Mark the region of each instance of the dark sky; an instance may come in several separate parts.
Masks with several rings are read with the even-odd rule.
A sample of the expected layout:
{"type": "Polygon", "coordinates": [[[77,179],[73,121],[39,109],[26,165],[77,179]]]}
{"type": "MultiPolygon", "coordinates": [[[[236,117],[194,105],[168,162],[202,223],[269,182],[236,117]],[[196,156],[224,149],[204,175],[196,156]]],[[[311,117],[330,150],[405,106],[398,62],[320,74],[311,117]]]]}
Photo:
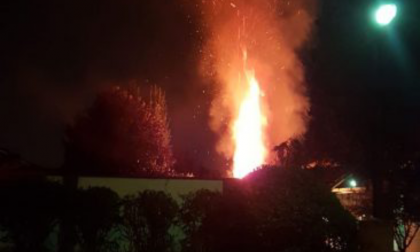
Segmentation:
{"type": "MultiPolygon", "coordinates": [[[[150,0],[60,0],[2,0],[0,6],[0,25],[1,29],[0,52],[0,146],[21,154],[24,158],[39,164],[51,167],[59,166],[64,158],[62,145],[64,124],[69,123],[91,103],[95,94],[101,87],[112,84],[122,84],[132,79],[136,79],[145,85],[158,84],[167,91],[175,151],[198,155],[198,160],[206,165],[219,165],[223,162],[217,158],[214,149],[215,137],[208,127],[208,106],[212,96],[211,86],[200,77],[197,70],[205,37],[197,10],[178,1],[150,0]]],[[[420,53],[420,33],[419,6],[413,1],[400,1],[400,15],[393,26],[383,30],[373,24],[368,11],[375,5],[374,1],[351,0],[331,1],[319,1],[319,13],[311,41],[302,51],[312,108],[311,113],[312,118],[307,138],[309,145],[321,156],[338,149],[336,156],[352,154],[357,146],[366,146],[372,141],[372,132],[376,132],[375,141],[410,143],[417,146],[420,112],[420,85],[418,76],[420,53]]]]}
{"type": "Polygon", "coordinates": [[[415,1],[397,1],[399,10],[396,20],[388,27],[380,27],[373,22],[372,12],[378,1],[322,1],[320,8],[320,12],[313,44],[310,53],[305,54],[307,75],[312,103],[312,120],[307,137],[312,149],[320,155],[334,155],[339,159],[349,159],[349,161],[362,163],[380,149],[384,152],[394,152],[396,148],[407,153],[419,149],[420,137],[420,95],[419,66],[420,52],[419,48],[420,36],[419,4],[415,1]]]}
{"type": "Polygon", "coordinates": [[[1,3],[1,22],[2,26],[1,53],[0,119],[0,145],[19,153],[29,160],[49,166],[58,166],[62,160],[62,141],[64,124],[71,122],[75,114],[79,113],[92,102],[95,93],[103,86],[114,84],[123,84],[135,78],[142,85],[158,84],[166,89],[174,134],[174,144],[190,142],[189,149],[193,153],[199,149],[207,155],[207,149],[212,150],[211,142],[214,137],[207,128],[207,111],[204,106],[210,101],[209,90],[205,83],[199,83],[197,67],[203,35],[193,7],[186,9],[186,5],[176,1],[157,1],[153,0],[139,1],[95,0],[91,1],[73,0],[56,1],[50,0],[22,1],[6,0],[1,3]],[[181,121],[185,130],[179,130],[181,121]]]}

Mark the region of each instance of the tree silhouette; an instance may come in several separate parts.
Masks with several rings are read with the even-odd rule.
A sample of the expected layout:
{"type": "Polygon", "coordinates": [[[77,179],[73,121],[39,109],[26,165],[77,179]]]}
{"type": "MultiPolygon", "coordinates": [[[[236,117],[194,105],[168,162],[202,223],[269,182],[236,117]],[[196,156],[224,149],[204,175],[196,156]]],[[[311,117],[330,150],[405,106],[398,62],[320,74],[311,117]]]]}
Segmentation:
{"type": "Polygon", "coordinates": [[[257,233],[261,236],[261,251],[351,251],[356,245],[356,222],[349,212],[344,209],[328,187],[321,182],[308,170],[291,167],[287,168],[281,167],[266,167],[251,174],[243,181],[248,191],[251,210],[256,219],[258,227],[257,233]]]}
{"type": "Polygon", "coordinates": [[[308,164],[309,161],[307,156],[306,155],[304,147],[305,147],[299,140],[293,139],[289,139],[289,140],[284,142],[279,145],[274,147],[274,150],[277,154],[278,161],[281,165],[283,167],[301,167],[308,164]]]}
{"type": "Polygon", "coordinates": [[[62,210],[62,187],[58,184],[42,181],[22,181],[21,183],[17,183],[2,185],[0,189],[0,198],[2,203],[0,205],[0,226],[6,234],[3,238],[1,242],[9,242],[13,244],[13,251],[20,252],[36,252],[47,251],[46,242],[49,236],[58,225],[62,210]]]}
{"type": "Polygon", "coordinates": [[[98,187],[93,187],[86,189],[81,189],[77,192],[75,212],[76,216],[76,225],[78,228],[81,245],[82,250],[87,252],[116,251],[111,249],[118,247],[118,243],[111,238],[111,231],[116,231],[120,218],[120,201],[119,197],[115,192],[108,188],[98,187]]]}
{"type": "Polygon", "coordinates": [[[112,87],[99,94],[95,102],[87,114],[79,118],[74,125],[68,129],[67,148],[67,168],[75,169],[82,173],[88,173],[96,175],[106,174],[111,175],[134,176],[156,176],[172,174],[173,161],[170,140],[170,133],[166,108],[165,93],[158,87],[151,87],[147,96],[143,95],[139,87],[132,84],[126,87],[112,87]]]}
{"type": "Polygon", "coordinates": [[[399,170],[393,172],[393,179],[391,183],[390,193],[391,195],[390,199],[392,206],[391,205],[393,216],[393,225],[395,240],[399,252],[404,252],[408,249],[420,228],[420,186],[418,182],[420,177],[419,166],[419,160],[411,160],[400,166],[399,170]]]}
{"type": "Polygon", "coordinates": [[[182,228],[185,234],[185,237],[182,242],[182,251],[204,251],[208,252],[225,251],[259,251],[258,242],[259,242],[255,227],[256,227],[253,217],[249,211],[247,198],[239,191],[219,193],[207,190],[201,190],[184,196],[184,202],[180,211],[180,219],[182,228]]]}
{"type": "Polygon", "coordinates": [[[145,191],[139,193],[135,196],[129,196],[124,199],[123,208],[123,218],[125,227],[124,232],[128,242],[128,250],[134,252],[150,252],[148,251],[162,252],[171,251],[173,247],[173,237],[169,230],[174,224],[178,209],[178,205],[176,203],[170,196],[163,192],[159,191],[145,191]]]}

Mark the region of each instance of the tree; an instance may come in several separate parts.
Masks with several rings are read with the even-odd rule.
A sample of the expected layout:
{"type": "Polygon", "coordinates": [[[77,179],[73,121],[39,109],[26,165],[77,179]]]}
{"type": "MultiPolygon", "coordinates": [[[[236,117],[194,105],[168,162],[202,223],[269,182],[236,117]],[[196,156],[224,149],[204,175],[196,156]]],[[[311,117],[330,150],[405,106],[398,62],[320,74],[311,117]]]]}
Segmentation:
{"type": "Polygon", "coordinates": [[[262,240],[261,251],[351,251],[356,244],[355,237],[357,227],[355,219],[341,205],[338,200],[332,193],[329,188],[322,183],[308,170],[290,167],[286,169],[281,167],[266,167],[251,174],[242,181],[248,190],[251,210],[256,219],[257,225],[257,232],[262,240]]]}
{"type": "Polygon", "coordinates": [[[405,252],[411,244],[417,233],[420,227],[420,221],[415,218],[409,214],[402,208],[400,209],[395,209],[394,214],[395,218],[393,226],[395,241],[400,252],[405,252]]]}
{"type": "Polygon", "coordinates": [[[392,182],[391,195],[392,193],[393,225],[394,235],[399,252],[405,252],[410,245],[417,234],[420,227],[420,186],[418,183],[420,176],[420,172],[418,169],[418,163],[410,161],[400,167],[400,170],[394,172],[394,179],[392,182]]]}
{"type": "Polygon", "coordinates": [[[124,199],[123,206],[123,221],[125,226],[124,231],[126,237],[128,241],[128,248],[130,252],[150,252],[148,251],[162,252],[171,251],[173,248],[173,236],[170,231],[174,224],[178,209],[178,205],[170,196],[163,192],[153,191],[145,191],[139,193],[135,196],[129,196],[124,199]]]}
{"type": "Polygon", "coordinates": [[[256,233],[254,218],[249,211],[247,198],[239,191],[226,191],[223,193],[206,190],[202,190],[185,195],[183,199],[183,204],[180,210],[180,218],[181,226],[185,234],[185,237],[182,242],[182,251],[204,251],[208,252],[225,251],[258,251],[258,237],[256,233]]]}
{"type": "Polygon", "coordinates": [[[144,96],[139,87],[132,85],[125,87],[112,87],[99,94],[95,102],[86,115],[80,117],[73,126],[68,129],[67,148],[67,168],[75,169],[82,173],[133,176],[154,176],[171,174],[173,162],[170,140],[170,133],[166,108],[165,94],[159,87],[152,87],[149,92],[149,96],[144,96]]]}
{"type": "Polygon", "coordinates": [[[308,164],[307,156],[305,154],[304,146],[299,140],[293,139],[289,139],[289,140],[282,143],[274,148],[274,150],[277,154],[278,160],[282,167],[300,167],[308,164]]]}
{"type": "Polygon", "coordinates": [[[78,227],[80,243],[82,250],[88,252],[111,251],[117,251],[118,243],[111,238],[111,232],[116,230],[120,220],[120,200],[118,195],[110,189],[101,187],[94,187],[86,189],[81,189],[77,192],[76,207],[75,206],[76,221],[75,225],[78,227]]]}
{"type": "Polygon", "coordinates": [[[62,213],[62,187],[57,184],[44,181],[22,181],[21,183],[17,183],[2,185],[0,197],[1,202],[0,209],[0,226],[6,234],[3,238],[2,242],[9,242],[13,244],[13,251],[20,252],[37,252],[46,251],[46,241],[58,224],[62,213]]]}
{"type": "Polygon", "coordinates": [[[188,152],[177,152],[175,155],[176,161],[174,165],[174,172],[178,175],[176,176],[193,177],[204,178],[211,179],[209,178],[219,179],[224,176],[222,170],[218,169],[212,169],[204,165],[197,160],[197,158],[193,158],[193,154],[188,152]]]}

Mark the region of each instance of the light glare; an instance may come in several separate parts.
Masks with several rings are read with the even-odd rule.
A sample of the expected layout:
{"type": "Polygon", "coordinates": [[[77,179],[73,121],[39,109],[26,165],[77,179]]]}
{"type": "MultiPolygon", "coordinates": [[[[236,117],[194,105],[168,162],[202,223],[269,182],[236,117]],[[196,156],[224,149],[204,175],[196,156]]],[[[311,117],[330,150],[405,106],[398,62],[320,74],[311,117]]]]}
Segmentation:
{"type": "Polygon", "coordinates": [[[353,179],[349,181],[350,187],[354,188],[357,187],[357,183],[356,180],[353,179]]]}
{"type": "Polygon", "coordinates": [[[379,7],[376,12],[375,15],[376,22],[380,25],[384,26],[390,24],[395,17],[396,17],[397,11],[397,6],[394,4],[386,4],[379,7]]]}

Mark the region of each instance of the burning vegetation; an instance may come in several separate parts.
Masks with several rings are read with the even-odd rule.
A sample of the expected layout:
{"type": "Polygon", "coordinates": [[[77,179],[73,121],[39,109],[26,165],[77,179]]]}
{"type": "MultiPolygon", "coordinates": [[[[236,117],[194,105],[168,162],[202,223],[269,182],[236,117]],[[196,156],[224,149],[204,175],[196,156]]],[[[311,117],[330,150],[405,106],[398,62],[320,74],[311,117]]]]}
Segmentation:
{"type": "Polygon", "coordinates": [[[241,178],[262,165],[274,161],[275,157],[271,151],[274,146],[289,139],[302,137],[306,130],[306,124],[309,107],[309,100],[306,96],[304,81],[303,67],[297,55],[297,51],[307,39],[313,19],[312,18],[313,6],[308,5],[307,1],[265,1],[247,0],[232,2],[231,1],[203,1],[202,10],[205,26],[208,31],[202,62],[202,75],[216,80],[217,92],[210,109],[210,126],[220,137],[217,147],[217,151],[233,162],[232,176],[241,178]]]}
{"type": "Polygon", "coordinates": [[[244,50],[244,72],[245,78],[240,78],[249,85],[245,87],[248,90],[241,104],[240,103],[239,113],[234,123],[233,134],[235,145],[233,176],[237,178],[242,178],[252,171],[257,167],[261,166],[266,161],[267,153],[267,148],[264,142],[264,129],[266,125],[266,118],[261,108],[261,101],[262,95],[258,81],[256,80],[254,70],[248,70],[246,65],[247,63],[247,52],[244,50]]]}

